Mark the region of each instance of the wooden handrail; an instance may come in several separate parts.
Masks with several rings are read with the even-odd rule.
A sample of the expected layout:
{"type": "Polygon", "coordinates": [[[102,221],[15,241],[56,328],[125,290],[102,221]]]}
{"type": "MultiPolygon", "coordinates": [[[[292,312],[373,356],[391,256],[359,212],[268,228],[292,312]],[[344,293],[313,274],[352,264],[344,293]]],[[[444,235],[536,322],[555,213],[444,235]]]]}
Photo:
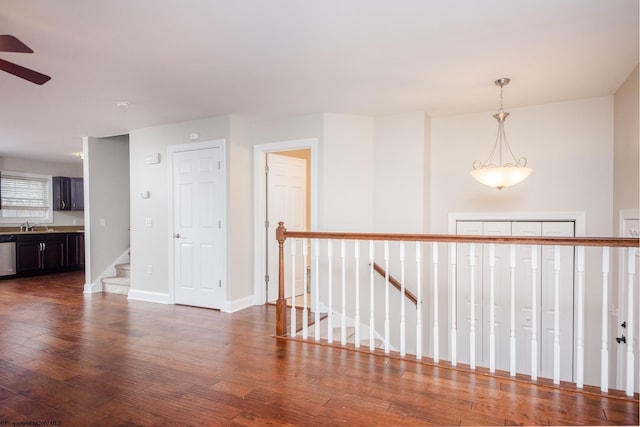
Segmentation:
{"type": "Polygon", "coordinates": [[[286,301],[284,289],[284,243],[287,238],[332,239],[382,241],[404,241],[427,242],[456,243],[495,244],[535,245],[550,246],[603,247],[617,247],[640,248],[640,238],[590,237],[505,236],[456,235],[444,234],[404,234],[370,233],[322,232],[287,231],[282,221],[276,230],[276,237],[279,247],[278,298],[276,304],[277,313],[276,318],[276,336],[286,336],[286,301]]]}
{"type": "MultiPolygon", "coordinates": [[[[402,284],[395,278],[389,274],[389,283],[393,286],[400,291],[402,291],[402,284]]],[[[404,291],[405,297],[407,298],[417,306],[418,301],[416,296],[405,288],[404,291]]],[[[384,277],[386,277],[386,272],[383,267],[374,262],[373,265],[374,270],[379,274],[384,277]]]]}
{"type": "Polygon", "coordinates": [[[288,231],[284,228],[283,235],[284,239],[289,238],[364,240],[389,241],[411,241],[457,243],[476,243],[513,244],[573,246],[618,247],[640,247],[640,238],[593,237],[560,237],[538,236],[534,237],[528,236],[492,236],[470,235],[430,234],[398,234],[374,233],[319,232],[288,231]]]}

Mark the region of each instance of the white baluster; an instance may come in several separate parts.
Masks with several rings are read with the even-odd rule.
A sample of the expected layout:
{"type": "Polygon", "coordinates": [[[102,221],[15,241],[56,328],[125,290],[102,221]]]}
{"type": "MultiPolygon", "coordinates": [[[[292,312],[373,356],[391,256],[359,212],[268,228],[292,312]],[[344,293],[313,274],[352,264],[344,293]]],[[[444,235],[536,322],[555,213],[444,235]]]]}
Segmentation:
{"type": "Polygon", "coordinates": [[[303,324],[303,329],[302,331],[304,340],[308,338],[308,307],[307,300],[308,290],[307,265],[308,247],[308,243],[306,237],[302,241],[303,268],[303,297],[304,297],[302,318],[303,324]]]}
{"type": "Polygon", "coordinates": [[[433,290],[433,328],[433,357],[434,363],[439,363],[439,318],[438,303],[439,305],[438,296],[438,243],[434,241],[432,247],[433,275],[434,279],[433,290]]]}
{"type": "Polygon", "coordinates": [[[510,245],[510,376],[516,376],[516,343],[515,332],[516,328],[515,319],[515,290],[516,268],[516,245],[510,245]]]}
{"type": "Polygon", "coordinates": [[[346,244],[345,240],[341,240],[341,263],[342,267],[341,274],[341,302],[342,306],[341,319],[341,344],[346,346],[346,244]]]}
{"type": "Polygon", "coordinates": [[[400,354],[403,358],[406,354],[406,339],[405,334],[406,330],[405,317],[405,243],[403,240],[400,244],[400,254],[401,276],[401,299],[400,297],[401,305],[400,334],[400,354]]]}
{"type": "Polygon", "coordinates": [[[602,247],[602,320],[601,355],[601,391],[608,392],[609,359],[608,350],[608,279],[610,259],[610,247],[602,247]]]}
{"type": "Polygon", "coordinates": [[[489,332],[489,366],[491,374],[495,372],[495,244],[489,244],[489,259],[490,281],[490,318],[489,325],[490,323],[489,332]]]}
{"type": "Polygon", "coordinates": [[[451,293],[450,297],[451,305],[451,330],[450,334],[451,348],[451,360],[452,366],[457,366],[457,286],[457,280],[456,276],[457,266],[457,246],[455,242],[450,244],[451,285],[451,293]]]}
{"type": "Polygon", "coordinates": [[[633,396],[634,392],[634,365],[635,367],[634,346],[634,290],[635,260],[637,251],[637,248],[628,248],[628,280],[627,303],[627,330],[628,336],[626,346],[627,346],[626,359],[626,396],[633,396]]]}
{"type": "Polygon", "coordinates": [[[471,243],[470,246],[469,256],[470,274],[470,326],[469,341],[470,367],[473,371],[476,366],[476,360],[475,317],[475,244],[471,243]]]}
{"type": "Polygon", "coordinates": [[[320,295],[319,297],[320,290],[319,273],[320,241],[316,239],[314,242],[315,268],[315,292],[312,292],[312,297],[314,298],[315,314],[314,333],[316,342],[320,340],[320,309],[319,305],[320,295]]]}
{"type": "Polygon", "coordinates": [[[369,348],[372,352],[375,348],[375,325],[374,310],[375,312],[374,303],[374,242],[370,240],[369,245],[370,269],[370,308],[369,331],[369,348]]]}
{"type": "Polygon", "coordinates": [[[416,359],[420,360],[422,357],[422,294],[421,271],[421,257],[422,259],[421,250],[422,246],[421,242],[416,242],[416,262],[417,270],[416,274],[417,280],[416,279],[417,287],[417,299],[418,301],[416,307],[416,359]]]}
{"type": "Polygon", "coordinates": [[[296,306],[295,302],[296,292],[295,285],[296,287],[296,249],[297,239],[291,239],[291,310],[290,333],[291,338],[296,336],[296,306]]]}
{"type": "Polygon", "coordinates": [[[537,273],[537,246],[532,244],[531,251],[531,274],[532,278],[531,285],[531,305],[532,309],[531,316],[532,320],[531,331],[532,331],[531,338],[531,380],[537,380],[538,366],[538,353],[537,330],[537,273]]]}
{"type": "Polygon", "coordinates": [[[560,384],[560,318],[559,314],[560,306],[560,247],[555,245],[554,250],[554,330],[553,363],[554,368],[553,371],[553,380],[554,384],[560,384]]]}
{"type": "Polygon", "coordinates": [[[332,265],[332,257],[333,253],[332,248],[332,240],[328,239],[327,241],[328,271],[328,306],[327,339],[328,343],[333,343],[333,317],[332,294],[332,281],[333,272],[332,265]]]}
{"type": "Polygon", "coordinates": [[[355,300],[356,298],[355,306],[355,315],[354,319],[355,323],[355,347],[358,348],[360,347],[360,290],[359,292],[360,284],[360,243],[359,239],[354,241],[355,247],[354,246],[355,258],[355,300]]]}
{"type": "Polygon", "coordinates": [[[390,329],[389,306],[389,242],[385,240],[384,245],[384,250],[385,272],[385,309],[384,338],[384,349],[385,353],[390,353],[390,329]]]}
{"type": "MultiPolygon", "coordinates": [[[[577,317],[578,323],[576,333],[576,387],[582,388],[584,384],[584,246],[578,246],[576,249],[576,270],[578,287],[577,291],[578,297],[578,313],[577,317]]],[[[606,276],[609,272],[609,248],[605,246],[602,250],[602,267],[603,275],[606,276]]],[[[600,367],[600,375],[602,380],[603,370],[603,366],[607,376],[609,375],[609,362],[602,360],[600,367]],[[606,362],[606,365],[601,364],[606,362]]],[[[607,323],[607,295],[602,301],[604,313],[603,325],[607,323]]],[[[606,338],[607,332],[605,328],[602,331],[606,338]]],[[[604,386],[601,380],[600,387],[604,386]]],[[[607,347],[606,341],[603,348],[607,347]]],[[[609,381],[605,379],[605,384],[609,381]]],[[[604,281],[608,279],[603,277],[604,281]]]]}

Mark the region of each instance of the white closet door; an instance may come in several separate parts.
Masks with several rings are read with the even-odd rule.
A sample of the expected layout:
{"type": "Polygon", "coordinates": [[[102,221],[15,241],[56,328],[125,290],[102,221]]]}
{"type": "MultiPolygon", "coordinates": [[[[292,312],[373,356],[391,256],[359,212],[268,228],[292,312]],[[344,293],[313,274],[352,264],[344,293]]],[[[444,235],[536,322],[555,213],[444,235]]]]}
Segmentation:
{"type": "MultiPolygon", "coordinates": [[[[457,348],[458,362],[466,364],[470,363],[470,337],[471,322],[475,322],[476,336],[475,351],[477,364],[481,364],[482,353],[482,306],[482,273],[483,269],[482,254],[482,245],[475,245],[475,254],[474,259],[475,267],[472,273],[470,265],[470,244],[457,244],[457,348]],[[475,295],[474,314],[471,318],[471,290],[472,274],[474,279],[475,295]]],[[[483,229],[483,222],[477,221],[458,221],[456,233],[460,235],[482,235],[483,229]]]]}
{"type": "MultiPolygon", "coordinates": [[[[532,260],[532,247],[528,245],[517,245],[516,250],[516,276],[515,297],[516,329],[515,333],[516,339],[516,369],[518,373],[531,375],[531,346],[533,331],[533,319],[536,318],[536,341],[540,343],[540,307],[541,267],[542,263],[540,258],[541,248],[537,246],[536,251],[537,257],[535,283],[532,283],[533,279],[531,260],[532,260]],[[532,285],[536,290],[536,298],[535,305],[537,309],[535,315],[532,310],[532,285]]],[[[540,236],[542,232],[542,222],[515,222],[512,228],[512,235],[517,236],[540,236]]]]}
{"type": "MultiPolygon", "coordinates": [[[[510,252],[509,245],[495,245],[494,290],[494,329],[495,339],[496,369],[509,371],[509,342],[510,320],[510,278],[509,274],[510,252]]],[[[490,254],[489,245],[483,245],[483,269],[482,282],[483,316],[482,334],[478,335],[482,338],[482,366],[489,366],[490,360],[490,312],[491,308],[490,263],[490,254]]],[[[511,236],[511,222],[497,222],[483,222],[483,235],[494,236],[511,236]]]]}
{"type": "MultiPolygon", "coordinates": [[[[564,381],[573,381],[573,362],[574,340],[573,329],[574,309],[574,247],[562,246],[560,250],[559,310],[560,352],[560,379],[564,381]]],[[[542,251],[542,263],[541,314],[542,325],[540,359],[540,377],[553,378],[554,361],[553,357],[554,339],[555,287],[554,248],[546,245],[542,251]]],[[[574,237],[574,222],[542,222],[542,236],[574,237]]]]}
{"type": "MultiPolygon", "coordinates": [[[[536,332],[538,347],[538,376],[546,378],[553,378],[553,357],[555,302],[555,281],[554,248],[549,246],[537,247],[538,259],[536,277],[536,332]]],[[[531,342],[533,327],[532,298],[531,246],[517,246],[516,309],[516,341],[517,345],[516,358],[516,366],[519,373],[530,374],[531,360],[531,342]]],[[[560,318],[560,380],[573,381],[573,352],[574,348],[573,333],[574,258],[573,247],[560,247],[560,290],[559,294],[560,318]]],[[[574,222],[513,222],[513,236],[574,236],[574,222]]]]}

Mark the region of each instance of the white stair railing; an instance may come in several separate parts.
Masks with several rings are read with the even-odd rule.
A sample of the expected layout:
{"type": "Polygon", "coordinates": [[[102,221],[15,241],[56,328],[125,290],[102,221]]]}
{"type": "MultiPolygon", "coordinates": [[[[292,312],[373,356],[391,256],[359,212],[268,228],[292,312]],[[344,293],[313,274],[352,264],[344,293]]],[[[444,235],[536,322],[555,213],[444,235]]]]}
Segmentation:
{"type": "MultiPolygon", "coordinates": [[[[459,340],[468,340],[469,369],[485,365],[492,374],[498,370],[497,342],[499,338],[505,341],[500,347],[508,350],[508,372],[513,377],[525,366],[518,366],[518,347],[516,305],[516,291],[530,294],[530,379],[535,382],[540,374],[542,333],[550,334],[550,375],[554,384],[560,384],[562,376],[561,355],[574,353],[575,387],[581,389],[585,384],[585,366],[600,365],[599,385],[602,392],[610,391],[609,372],[613,361],[610,357],[609,308],[611,249],[615,247],[617,255],[626,257],[626,271],[620,281],[626,296],[626,307],[619,307],[627,316],[624,394],[633,397],[635,372],[634,334],[636,314],[634,291],[637,280],[635,263],[639,244],[638,239],[624,238],[507,237],[473,236],[326,233],[310,232],[287,232],[282,223],[277,232],[281,257],[276,335],[295,337],[298,332],[296,306],[292,304],[288,328],[284,300],[285,282],[289,276],[291,292],[295,295],[297,245],[301,245],[302,267],[306,273],[309,264],[313,264],[311,280],[313,316],[315,341],[321,340],[320,320],[321,300],[327,312],[327,342],[333,343],[334,315],[340,315],[340,345],[347,346],[347,322],[353,320],[355,332],[354,347],[359,347],[364,327],[368,336],[370,352],[376,349],[377,328],[383,329],[382,340],[384,352],[388,354],[399,344],[399,356],[411,354],[420,360],[425,354],[424,342],[431,342],[430,356],[435,364],[441,363],[439,326],[443,319],[448,320],[448,334],[449,354],[442,358],[456,367],[459,362],[459,340]],[[566,308],[561,303],[561,288],[574,285],[561,282],[561,250],[562,246],[575,247],[575,322],[573,334],[561,328],[561,315],[566,308]],[[540,271],[538,253],[546,245],[552,248],[552,323],[544,333],[539,326],[541,321],[538,304],[540,271]],[[476,306],[483,300],[476,281],[476,253],[481,250],[488,250],[488,325],[476,321],[476,306]],[[468,248],[469,296],[468,313],[458,301],[458,249],[463,246],[468,248]],[[448,313],[444,315],[440,308],[439,267],[440,263],[439,243],[448,243],[448,313]],[[590,301],[590,307],[598,298],[601,302],[600,313],[601,335],[596,338],[592,332],[585,338],[585,301],[590,301]],[[600,247],[602,259],[600,277],[592,281],[586,270],[586,247],[600,247]],[[504,319],[509,329],[498,335],[496,313],[498,292],[508,292],[508,313],[504,319]],[[384,261],[384,281],[382,287],[375,283],[375,242],[381,242],[384,261]],[[521,245],[530,248],[530,262],[523,276],[517,276],[516,250],[521,245]],[[498,275],[497,246],[508,247],[508,274],[498,275]],[[392,264],[400,267],[400,293],[390,293],[390,268],[392,264]],[[477,340],[484,336],[477,329],[483,327],[488,327],[487,341],[488,357],[476,353],[477,340]],[[340,240],[340,266],[334,272],[333,261],[333,240],[340,240]],[[408,269],[407,242],[415,242],[415,266],[408,269]],[[411,289],[418,293],[415,308],[407,309],[405,294],[411,289]],[[290,243],[291,265],[285,268],[282,255],[285,239],[290,243]],[[459,336],[458,322],[467,315],[469,320],[468,336],[459,336]],[[383,297],[384,316],[376,316],[376,295],[383,297]],[[424,242],[430,243],[431,256],[428,264],[423,266],[424,242]],[[369,243],[368,260],[362,258],[360,248],[362,240],[369,243]],[[361,287],[361,273],[369,274],[369,286],[361,287]],[[361,323],[362,309],[369,312],[368,326],[361,323]],[[334,277],[341,282],[339,295],[333,292],[334,277]],[[433,328],[423,328],[425,313],[433,328]],[[432,280],[425,280],[424,268],[430,269],[432,280]],[[391,251],[390,242],[399,242],[397,251],[391,251]],[[415,328],[408,321],[408,315],[415,316],[415,328]],[[424,297],[432,295],[432,300],[425,306],[424,297]],[[523,283],[517,283],[517,277],[527,277],[523,283]],[[574,336],[574,342],[562,338],[566,336],[574,336]],[[496,277],[508,277],[503,284],[496,277]],[[430,333],[430,341],[423,340],[430,333]]],[[[308,307],[306,296],[302,309],[301,338],[308,339],[308,307]]],[[[310,286],[304,273],[302,285],[305,296],[310,286]]]]}

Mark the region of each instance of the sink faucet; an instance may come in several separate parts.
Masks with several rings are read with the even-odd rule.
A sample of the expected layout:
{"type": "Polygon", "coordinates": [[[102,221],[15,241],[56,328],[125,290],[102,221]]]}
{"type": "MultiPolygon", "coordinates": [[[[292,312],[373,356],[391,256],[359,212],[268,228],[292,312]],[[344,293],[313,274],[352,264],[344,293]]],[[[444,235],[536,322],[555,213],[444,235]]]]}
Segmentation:
{"type": "Polygon", "coordinates": [[[27,222],[23,223],[20,227],[20,231],[27,231],[25,232],[32,231],[34,227],[34,226],[29,224],[28,220],[27,222]]]}

